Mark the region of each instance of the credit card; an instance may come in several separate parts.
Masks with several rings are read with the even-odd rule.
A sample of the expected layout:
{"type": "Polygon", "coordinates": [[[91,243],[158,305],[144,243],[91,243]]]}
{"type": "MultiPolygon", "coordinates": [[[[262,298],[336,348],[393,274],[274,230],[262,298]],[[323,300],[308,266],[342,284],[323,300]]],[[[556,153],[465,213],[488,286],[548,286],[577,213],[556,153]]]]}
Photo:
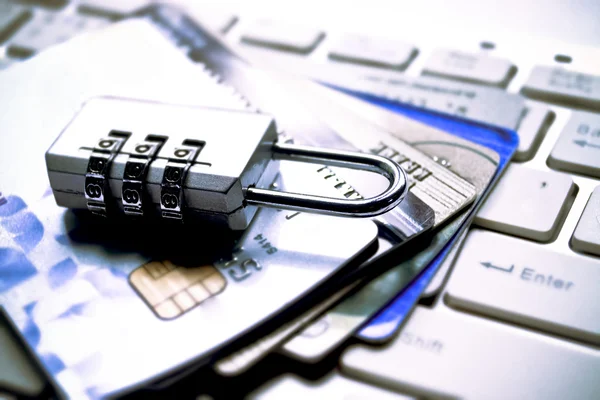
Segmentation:
{"type": "MultiPolygon", "coordinates": [[[[453,220],[438,233],[428,249],[412,260],[396,267],[388,272],[387,285],[384,285],[386,274],[373,281],[373,292],[368,295],[362,290],[337,305],[283,346],[284,353],[298,359],[311,362],[317,361],[338,345],[389,302],[431,262],[463,225],[468,212],[463,214],[458,220],[453,220]],[[398,270],[396,277],[390,274],[395,270],[398,270]],[[378,287],[374,285],[377,281],[381,282],[378,287]]],[[[467,141],[437,129],[419,127],[414,121],[416,115],[426,114],[419,110],[409,108],[411,119],[387,111],[341,94],[329,94],[324,90],[314,88],[312,95],[320,92],[318,108],[327,111],[327,104],[343,105],[351,115],[365,117],[375,125],[390,133],[390,136],[398,137],[424,150],[440,163],[464,177],[476,186],[478,197],[482,194],[496,173],[500,157],[496,152],[480,145],[467,141]]],[[[516,145],[515,134],[491,129],[429,114],[429,121],[422,115],[420,120],[430,126],[436,120],[438,127],[448,132],[455,133],[480,135],[484,140],[506,142],[513,139],[512,150],[516,145]]]]}
{"type": "MultiPolygon", "coordinates": [[[[410,108],[399,106],[391,102],[364,97],[374,105],[352,109],[372,121],[379,121],[380,126],[388,125],[395,136],[407,138],[416,147],[429,154],[443,156],[453,169],[476,185],[479,189],[483,188],[472,210],[463,213],[459,218],[463,221],[461,226],[451,227],[458,223],[458,219],[438,233],[437,236],[453,237],[442,250],[413,283],[389,305],[382,310],[358,332],[357,337],[365,341],[381,343],[391,339],[429,284],[455,247],[459,246],[464,230],[474,216],[476,210],[483,202],[506,167],[518,145],[518,136],[514,131],[503,130],[493,134],[482,132],[477,129],[469,130],[460,130],[458,126],[453,127],[453,122],[422,113],[410,108]],[[422,122],[445,129],[454,134],[495,151],[498,156],[497,170],[486,185],[484,177],[477,169],[468,167],[468,163],[459,163],[468,157],[460,148],[456,148],[431,137],[424,138],[404,133],[409,131],[399,130],[393,131],[391,127],[401,122],[399,116],[409,117],[422,122]],[[395,113],[391,115],[386,109],[395,113]]],[[[348,100],[348,104],[358,104],[348,100]]]]}
{"type": "Polygon", "coordinates": [[[191,237],[181,237],[180,230],[170,232],[156,229],[134,230],[110,225],[104,228],[75,218],[72,213],[58,208],[50,196],[28,208],[18,196],[6,196],[7,203],[0,207],[1,303],[23,337],[67,396],[95,398],[117,393],[172,373],[179,368],[204,361],[223,346],[291,306],[300,298],[342,270],[358,254],[371,247],[377,237],[377,227],[372,221],[305,214],[292,214],[272,209],[261,209],[249,228],[236,243],[230,243],[229,259],[213,262],[216,246],[228,248],[220,235],[211,243],[209,232],[186,231],[191,237]],[[167,244],[164,234],[185,241],[167,244]],[[32,229],[19,228],[24,224],[37,227],[36,235],[32,229]]]}

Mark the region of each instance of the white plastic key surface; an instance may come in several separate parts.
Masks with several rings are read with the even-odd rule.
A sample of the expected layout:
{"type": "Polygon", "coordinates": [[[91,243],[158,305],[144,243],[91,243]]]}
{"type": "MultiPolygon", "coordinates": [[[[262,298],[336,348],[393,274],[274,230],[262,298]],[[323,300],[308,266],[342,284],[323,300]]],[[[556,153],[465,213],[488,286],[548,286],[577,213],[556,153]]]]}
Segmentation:
{"type": "Polygon", "coordinates": [[[600,114],[578,111],[574,111],[569,121],[562,131],[548,159],[548,164],[550,167],[580,174],[590,175],[596,178],[600,178],[600,114]]]}
{"type": "Polygon", "coordinates": [[[594,254],[600,256],[600,185],[594,191],[591,196],[578,223],[572,238],[571,243],[575,250],[594,254]]]}
{"type": "Polygon", "coordinates": [[[481,54],[470,53],[453,50],[440,49],[433,52],[426,64],[423,71],[424,75],[430,75],[465,81],[493,86],[505,87],[508,83],[514,74],[514,68],[512,64],[509,60],[493,57],[481,54]]]}
{"type": "Polygon", "coordinates": [[[559,227],[561,216],[567,207],[569,198],[574,189],[573,179],[565,175],[554,172],[547,172],[535,170],[516,164],[511,164],[477,214],[474,221],[476,225],[513,235],[539,241],[547,241],[551,239],[559,227]]]}
{"type": "Polygon", "coordinates": [[[520,324],[577,340],[600,345],[600,303],[597,298],[600,285],[600,261],[596,259],[561,254],[539,245],[487,231],[472,230],[466,240],[464,246],[454,266],[454,271],[450,279],[445,297],[448,304],[455,307],[520,324]]]}
{"type": "Polygon", "coordinates": [[[394,341],[384,348],[361,346],[352,347],[343,354],[341,360],[343,373],[376,385],[390,388],[428,398],[497,399],[564,399],[569,398],[594,399],[600,391],[600,351],[557,340],[510,326],[449,310],[431,310],[422,307],[418,307],[394,341]]]}
{"type": "Polygon", "coordinates": [[[366,36],[352,35],[345,35],[333,45],[329,52],[329,58],[340,61],[369,65],[391,69],[402,70],[409,64],[416,52],[415,47],[409,44],[397,41],[387,39],[371,38],[366,36]]]}
{"type": "Polygon", "coordinates": [[[525,102],[526,107],[523,118],[520,123],[517,131],[519,138],[519,144],[512,160],[521,161],[529,160],[533,157],[543,138],[552,123],[554,119],[554,114],[547,105],[530,101],[525,102]]]}
{"type": "Polygon", "coordinates": [[[600,75],[593,75],[576,72],[557,67],[543,66],[537,66],[532,71],[527,81],[523,87],[522,92],[525,96],[545,101],[552,102],[567,103],[570,105],[580,106],[591,110],[600,111],[600,75]]]}
{"type": "Polygon", "coordinates": [[[249,44],[283,50],[306,54],[313,50],[324,37],[324,33],[316,29],[300,27],[292,27],[283,25],[267,20],[262,20],[257,22],[244,33],[241,38],[242,42],[249,44]]]}

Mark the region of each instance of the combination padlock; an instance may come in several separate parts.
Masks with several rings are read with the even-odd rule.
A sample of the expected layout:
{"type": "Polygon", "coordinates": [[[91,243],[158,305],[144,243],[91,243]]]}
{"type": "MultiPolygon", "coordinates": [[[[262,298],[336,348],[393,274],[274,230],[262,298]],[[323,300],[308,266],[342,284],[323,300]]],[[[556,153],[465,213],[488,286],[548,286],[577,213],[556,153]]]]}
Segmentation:
{"type": "Polygon", "coordinates": [[[157,217],[178,221],[206,220],[224,225],[233,230],[247,228],[259,205],[308,212],[360,217],[372,217],[390,210],[400,202],[407,191],[406,176],[398,164],[380,156],[279,143],[276,126],[272,117],[252,112],[170,105],[143,101],[109,98],[96,98],[87,102],[71,121],[46,153],[46,162],[51,186],[58,206],[76,209],[89,209],[92,213],[108,217],[119,213],[134,217],[157,217]],[[274,180],[278,171],[269,165],[274,158],[355,168],[381,173],[389,179],[391,185],[382,193],[369,199],[341,199],[267,189],[274,180]]]}

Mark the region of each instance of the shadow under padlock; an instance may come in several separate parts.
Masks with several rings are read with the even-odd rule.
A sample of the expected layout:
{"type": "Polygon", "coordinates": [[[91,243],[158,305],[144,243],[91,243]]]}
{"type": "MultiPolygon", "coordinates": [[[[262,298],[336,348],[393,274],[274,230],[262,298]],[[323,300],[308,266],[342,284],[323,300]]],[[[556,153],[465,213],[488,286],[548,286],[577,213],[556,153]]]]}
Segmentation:
{"type": "Polygon", "coordinates": [[[397,163],[377,155],[303,146],[278,142],[277,129],[272,117],[255,113],[197,107],[187,107],[112,98],[97,98],[87,102],[47,152],[46,159],[52,189],[58,205],[74,209],[86,209],[97,215],[110,218],[121,215],[135,219],[159,219],[177,222],[206,222],[214,226],[221,225],[231,230],[244,230],[249,224],[259,206],[350,217],[371,217],[384,213],[398,205],[407,192],[407,176],[397,163]],[[383,175],[389,182],[388,188],[369,198],[340,199],[301,193],[289,193],[268,189],[278,173],[274,159],[280,159],[363,170],[383,175]]]}

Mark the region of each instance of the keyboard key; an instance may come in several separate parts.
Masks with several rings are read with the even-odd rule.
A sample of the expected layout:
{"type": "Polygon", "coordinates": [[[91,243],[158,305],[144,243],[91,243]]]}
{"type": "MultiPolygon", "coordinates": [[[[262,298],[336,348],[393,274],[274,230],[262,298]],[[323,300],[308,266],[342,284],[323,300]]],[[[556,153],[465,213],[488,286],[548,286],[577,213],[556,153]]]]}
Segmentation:
{"type": "Polygon", "coordinates": [[[545,101],[584,107],[596,111],[600,111],[600,76],[581,73],[570,71],[558,67],[538,66],[533,69],[527,81],[521,91],[525,96],[545,101]]]}
{"type": "Polygon", "coordinates": [[[336,372],[334,372],[316,382],[307,381],[292,375],[285,375],[265,385],[252,395],[251,398],[264,399],[292,399],[305,400],[309,398],[322,399],[358,399],[409,400],[411,397],[395,393],[360,382],[343,377],[336,372]]]}
{"type": "Polygon", "coordinates": [[[548,159],[548,165],[553,168],[600,178],[600,114],[586,112],[574,111],[569,121],[563,130],[548,159]]]}
{"type": "Polygon", "coordinates": [[[401,42],[383,39],[376,39],[363,36],[353,35],[346,35],[333,46],[329,53],[329,58],[334,60],[398,70],[404,70],[416,55],[417,52],[414,46],[401,42]]]}
{"type": "Polygon", "coordinates": [[[542,140],[555,118],[555,114],[547,106],[527,101],[526,104],[525,114],[519,126],[517,131],[519,138],[519,147],[512,158],[517,161],[526,161],[532,159],[542,140]]]}
{"type": "Polygon", "coordinates": [[[78,11],[83,14],[92,15],[114,19],[120,18],[132,13],[141,8],[151,3],[151,0],[84,0],[79,2],[78,11]]]}
{"type": "Polygon", "coordinates": [[[600,303],[597,298],[600,285],[600,260],[558,253],[533,243],[486,231],[472,230],[469,235],[457,260],[447,288],[446,301],[451,306],[486,315],[581,341],[600,344],[600,303]]]}
{"type": "Polygon", "coordinates": [[[538,241],[550,241],[559,228],[562,217],[567,210],[570,198],[574,192],[575,187],[571,178],[565,175],[554,172],[539,171],[517,164],[511,164],[478,212],[474,221],[476,225],[509,234],[538,241]]]}
{"type": "Polygon", "coordinates": [[[502,87],[506,87],[516,72],[516,69],[509,60],[489,56],[482,54],[476,54],[457,51],[440,49],[435,51],[428,60],[423,71],[423,75],[437,76],[452,79],[469,82],[502,87]]]}
{"type": "Polygon", "coordinates": [[[572,238],[571,244],[575,250],[594,254],[600,256],[600,185],[593,192],[578,223],[572,238]]]}
{"type": "Polygon", "coordinates": [[[28,24],[15,35],[9,42],[8,53],[16,58],[26,58],[28,53],[30,55],[52,45],[57,44],[85,31],[92,30],[106,25],[111,22],[103,18],[64,13],[37,12],[28,24]]]}
{"type": "Polygon", "coordinates": [[[31,13],[29,9],[23,6],[0,0],[0,43],[4,42],[11,36],[31,17],[31,13]]]}
{"type": "Polygon", "coordinates": [[[417,307],[400,333],[391,344],[383,348],[360,345],[349,348],[341,357],[342,373],[379,386],[406,392],[420,397],[431,398],[494,399],[564,399],[576,397],[580,399],[595,399],[600,391],[600,380],[597,375],[600,370],[600,356],[597,350],[558,340],[470,315],[449,311],[432,310],[422,307],[417,307]]]}
{"type": "Polygon", "coordinates": [[[267,20],[263,20],[256,23],[242,35],[241,40],[244,43],[303,54],[307,54],[314,50],[324,37],[324,33],[316,29],[300,27],[283,26],[267,20]]]}

